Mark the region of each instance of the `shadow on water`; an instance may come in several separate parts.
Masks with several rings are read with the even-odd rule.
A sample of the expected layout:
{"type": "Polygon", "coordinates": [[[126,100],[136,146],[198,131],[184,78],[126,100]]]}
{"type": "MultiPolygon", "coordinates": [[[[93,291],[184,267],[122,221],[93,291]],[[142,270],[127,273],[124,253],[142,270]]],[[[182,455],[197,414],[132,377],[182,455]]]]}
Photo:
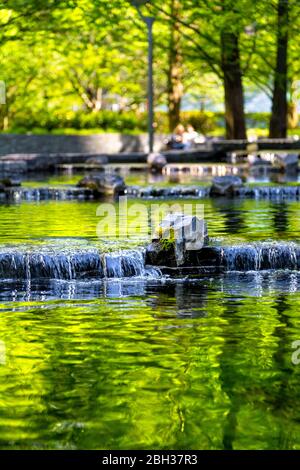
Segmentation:
{"type": "Polygon", "coordinates": [[[289,205],[285,202],[280,202],[271,204],[271,216],[273,224],[274,229],[274,233],[279,239],[284,237],[284,235],[288,232],[290,228],[289,224],[290,210],[289,205]]]}
{"type": "Polygon", "coordinates": [[[247,229],[247,225],[245,221],[246,214],[242,209],[240,201],[235,201],[231,199],[225,198],[212,198],[212,204],[215,210],[220,213],[223,218],[226,231],[231,234],[237,234],[244,233],[247,229]]]}
{"type": "MultiPolygon", "coordinates": [[[[225,451],[241,447],[241,421],[246,407],[253,407],[253,415],[266,414],[266,426],[272,414],[272,424],[269,430],[269,441],[261,448],[268,449],[293,449],[299,438],[291,421],[291,415],[295,425],[299,423],[299,395],[298,391],[299,377],[299,372],[291,361],[293,334],[295,330],[295,322],[291,312],[291,297],[287,294],[274,292],[270,301],[272,305],[272,315],[274,324],[268,325],[270,337],[269,356],[265,350],[264,363],[253,363],[249,355],[243,357],[243,349],[247,349],[247,338],[240,337],[236,340],[236,333],[239,329],[243,330],[245,319],[240,316],[239,308],[242,303],[236,302],[233,306],[232,301],[226,302],[223,315],[229,323],[220,361],[220,377],[222,388],[230,400],[229,410],[224,427],[223,443],[225,451]]],[[[252,435],[253,440],[261,438],[261,430],[257,421],[254,429],[249,421],[249,433],[257,433],[252,435]]],[[[259,325],[256,338],[258,348],[260,348],[259,325]]],[[[262,311],[256,313],[261,316],[262,311]]],[[[244,433],[248,432],[244,429],[244,433]]]]}
{"type": "Polygon", "coordinates": [[[274,310],[276,311],[280,324],[274,332],[277,339],[277,347],[273,357],[275,367],[278,372],[278,376],[274,382],[273,387],[273,392],[270,396],[270,404],[274,413],[277,418],[278,436],[274,443],[273,448],[280,449],[293,449],[293,429],[288,419],[288,415],[292,412],[294,417],[295,422],[299,422],[300,418],[299,381],[299,369],[292,362],[292,342],[300,337],[294,336],[295,330],[295,319],[290,316],[290,304],[291,300],[287,294],[280,293],[274,297],[274,310]]]}
{"type": "Polygon", "coordinates": [[[230,305],[230,301],[225,303],[223,315],[226,319],[228,323],[228,332],[225,339],[220,358],[220,380],[222,388],[226,394],[230,402],[229,408],[224,425],[223,436],[223,446],[225,450],[232,450],[234,447],[234,442],[236,435],[237,421],[237,417],[240,406],[240,397],[237,391],[238,387],[237,386],[242,378],[237,369],[233,374],[232,364],[238,356],[240,352],[240,344],[235,340],[235,336],[234,332],[237,328],[238,314],[238,305],[230,305]],[[232,336],[229,334],[232,330],[232,336]]]}

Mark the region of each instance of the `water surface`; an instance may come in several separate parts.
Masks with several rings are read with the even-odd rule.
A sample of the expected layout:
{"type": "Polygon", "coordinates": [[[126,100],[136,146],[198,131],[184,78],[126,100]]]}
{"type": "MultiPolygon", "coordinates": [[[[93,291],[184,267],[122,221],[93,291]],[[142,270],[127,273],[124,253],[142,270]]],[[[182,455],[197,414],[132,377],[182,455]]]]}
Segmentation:
{"type": "MultiPolygon", "coordinates": [[[[293,342],[300,339],[299,303],[300,299],[300,273],[280,271],[276,272],[230,273],[220,276],[197,279],[162,279],[140,278],[82,281],[13,282],[8,280],[0,282],[0,448],[8,449],[300,449],[300,366],[292,363],[293,342]]],[[[120,222],[119,238],[113,235],[99,239],[96,230],[99,219],[96,215],[97,202],[52,201],[0,205],[0,249],[15,247],[37,250],[52,246],[57,249],[91,247],[104,251],[142,246],[148,240],[149,226],[145,223],[137,237],[128,237],[123,233],[124,225],[120,222]]],[[[300,242],[299,202],[203,200],[210,235],[215,243],[240,243],[273,239],[300,242]]]]}

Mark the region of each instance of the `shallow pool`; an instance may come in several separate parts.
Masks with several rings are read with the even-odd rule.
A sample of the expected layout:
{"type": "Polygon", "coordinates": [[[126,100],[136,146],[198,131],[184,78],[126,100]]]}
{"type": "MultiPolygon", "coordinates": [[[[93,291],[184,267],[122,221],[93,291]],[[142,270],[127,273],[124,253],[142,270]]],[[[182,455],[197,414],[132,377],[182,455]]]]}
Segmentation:
{"type": "MultiPolygon", "coordinates": [[[[137,278],[84,281],[19,281],[1,280],[0,286],[0,448],[5,449],[233,449],[300,449],[300,367],[295,360],[294,342],[300,340],[300,277],[298,272],[270,272],[229,273],[215,277],[205,276],[199,279],[137,278]]],[[[124,221],[119,221],[117,234],[99,238],[97,234],[97,202],[54,201],[0,205],[0,247],[26,247],[29,251],[51,246],[60,249],[91,246],[102,251],[140,247],[149,240],[149,228],[146,222],[136,237],[128,237],[124,232],[124,221]]],[[[271,239],[300,242],[299,202],[277,202],[246,200],[208,200],[201,200],[210,235],[215,243],[239,243],[271,239]]]]}
{"type": "Polygon", "coordinates": [[[134,233],[130,231],[130,225],[135,223],[136,215],[133,210],[136,204],[142,204],[151,215],[151,208],[161,207],[161,213],[167,213],[169,209],[191,207],[194,212],[199,208],[203,213],[208,225],[209,235],[214,238],[218,238],[226,243],[260,240],[283,240],[300,241],[300,204],[296,201],[269,201],[246,199],[234,199],[214,198],[216,199],[152,200],[140,200],[128,199],[127,204],[128,209],[126,218],[118,203],[108,201],[109,205],[104,211],[100,202],[94,201],[87,202],[69,201],[22,202],[18,204],[0,204],[0,244],[28,242],[30,244],[72,243],[79,244],[92,243],[96,246],[108,248],[111,246],[117,248],[134,247],[138,244],[145,244],[149,239],[150,233],[148,224],[152,222],[146,217],[141,217],[141,224],[134,233]],[[98,224],[104,222],[105,217],[109,226],[97,231],[98,224]],[[116,222],[116,226],[110,225],[109,221],[116,222]]]}

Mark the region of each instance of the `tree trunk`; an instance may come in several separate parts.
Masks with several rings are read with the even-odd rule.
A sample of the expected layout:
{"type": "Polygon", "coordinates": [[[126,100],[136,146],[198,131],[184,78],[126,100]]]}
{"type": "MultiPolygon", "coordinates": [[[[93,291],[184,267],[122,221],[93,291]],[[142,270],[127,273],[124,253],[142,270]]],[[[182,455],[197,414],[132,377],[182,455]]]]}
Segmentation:
{"type": "Polygon", "coordinates": [[[289,97],[288,104],[288,129],[294,129],[298,127],[299,120],[298,107],[298,80],[290,80],[289,82],[288,80],[289,86],[288,85],[289,90],[289,94],[288,92],[289,97]]]}
{"type": "Polygon", "coordinates": [[[278,0],[278,4],[277,8],[278,16],[277,43],[277,52],[273,94],[272,103],[272,109],[269,133],[270,138],[285,138],[287,135],[287,118],[288,114],[287,93],[287,77],[288,67],[287,63],[288,43],[288,29],[289,9],[288,0],[278,0]]]}
{"type": "Polygon", "coordinates": [[[297,102],[291,101],[290,101],[288,105],[288,128],[291,129],[296,129],[298,126],[299,120],[299,116],[297,106],[297,102]]]}
{"type": "Polygon", "coordinates": [[[182,74],[182,58],[180,50],[180,39],[179,24],[176,20],[179,16],[179,0],[171,0],[171,13],[173,20],[171,23],[169,50],[168,82],[168,106],[169,128],[171,133],[180,121],[180,116],[181,100],[183,95],[182,74]]]}
{"type": "Polygon", "coordinates": [[[94,101],[94,106],[93,111],[97,112],[101,110],[102,109],[103,101],[103,89],[101,88],[97,88],[96,91],[96,93],[94,101]]]}
{"type": "Polygon", "coordinates": [[[246,139],[246,130],[244,108],[244,102],[242,76],[240,61],[239,44],[238,35],[229,31],[223,31],[221,34],[222,62],[223,81],[224,85],[225,103],[226,138],[231,139],[246,139]]]}

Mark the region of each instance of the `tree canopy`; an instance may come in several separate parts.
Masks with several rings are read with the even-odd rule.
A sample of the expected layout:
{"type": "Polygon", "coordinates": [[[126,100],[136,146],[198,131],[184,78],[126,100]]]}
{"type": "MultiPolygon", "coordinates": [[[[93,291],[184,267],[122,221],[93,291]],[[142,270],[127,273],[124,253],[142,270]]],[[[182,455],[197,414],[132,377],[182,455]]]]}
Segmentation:
{"type": "MultiPolygon", "coordinates": [[[[100,113],[106,112],[142,114],[146,107],[146,85],[147,39],[145,26],[134,7],[126,0],[31,0],[1,0],[0,5],[0,79],[6,83],[7,103],[0,108],[1,128],[7,130],[15,127],[28,128],[29,121],[32,127],[52,127],[67,126],[69,121],[95,122],[95,127],[101,125],[100,113]]],[[[154,32],[155,109],[168,109],[170,129],[180,122],[183,98],[193,99],[196,108],[203,111],[206,101],[220,101],[224,103],[227,137],[245,138],[244,96],[248,90],[266,93],[272,100],[271,135],[281,137],[286,133],[285,125],[289,114],[291,125],[298,125],[296,102],[298,98],[299,70],[298,38],[299,34],[300,5],[297,0],[175,0],[153,0],[144,7],[144,13],[155,17],[154,32]]]]}

